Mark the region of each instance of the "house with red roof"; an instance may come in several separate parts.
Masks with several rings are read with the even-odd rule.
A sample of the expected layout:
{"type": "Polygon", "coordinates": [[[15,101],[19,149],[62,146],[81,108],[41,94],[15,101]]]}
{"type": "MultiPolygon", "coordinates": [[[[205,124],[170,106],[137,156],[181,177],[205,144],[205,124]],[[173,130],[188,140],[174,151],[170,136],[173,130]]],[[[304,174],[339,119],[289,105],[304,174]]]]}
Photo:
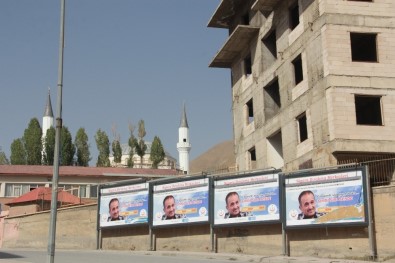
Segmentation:
{"type": "MultiPolygon", "coordinates": [[[[42,211],[51,210],[52,188],[48,187],[38,187],[31,191],[18,197],[13,199],[5,205],[9,206],[9,216],[15,216],[19,215],[24,214],[34,213],[42,211]]],[[[57,193],[57,207],[71,206],[83,204],[82,199],[60,188],[57,193]]]]}
{"type": "MultiPolygon", "coordinates": [[[[139,180],[143,178],[147,180],[170,177],[175,177],[179,175],[179,171],[175,169],[156,169],[134,168],[98,167],[59,166],[58,188],[78,198],[83,203],[88,203],[97,202],[98,192],[98,187],[102,184],[127,180],[139,180]]],[[[0,203],[3,210],[8,210],[10,202],[17,201],[20,196],[24,201],[24,195],[36,189],[40,188],[51,188],[52,184],[53,170],[53,166],[33,165],[0,165],[0,203]]],[[[30,193],[29,198],[32,197],[30,193]]]]}

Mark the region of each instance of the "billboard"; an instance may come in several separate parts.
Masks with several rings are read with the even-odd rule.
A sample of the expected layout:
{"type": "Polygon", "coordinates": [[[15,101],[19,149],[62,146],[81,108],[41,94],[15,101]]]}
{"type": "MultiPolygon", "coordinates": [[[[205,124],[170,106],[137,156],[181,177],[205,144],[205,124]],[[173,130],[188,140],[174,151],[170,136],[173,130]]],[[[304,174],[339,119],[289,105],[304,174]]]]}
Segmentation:
{"type": "Polygon", "coordinates": [[[159,184],[153,185],[153,200],[152,209],[153,213],[152,220],[152,226],[162,226],[178,224],[197,223],[208,222],[209,200],[209,182],[208,178],[199,178],[201,179],[184,180],[171,183],[159,184]]]}
{"type": "Polygon", "coordinates": [[[346,223],[367,224],[367,211],[365,192],[365,175],[364,170],[360,169],[338,171],[338,170],[325,172],[320,174],[300,176],[290,176],[284,178],[285,210],[285,227],[311,226],[346,223]]]}
{"type": "Polygon", "coordinates": [[[251,176],[246,176],[228,179],[222,179],[214,180],[213,187],[214,192],[213,221],[213,225],[225,225],[238,223],[280,221],[280,209],[279,176],[277,172],[273,174],[263,174],[251,176]]]}
{"type": "Polygon", "coordinates": [[[100,227],[104,227],[148,223],[149,190],[149,186],[148,183],[138,183],[140,184],[126,185],[108,188],[101,188],[100,191],[99,223],[100,227]]]}

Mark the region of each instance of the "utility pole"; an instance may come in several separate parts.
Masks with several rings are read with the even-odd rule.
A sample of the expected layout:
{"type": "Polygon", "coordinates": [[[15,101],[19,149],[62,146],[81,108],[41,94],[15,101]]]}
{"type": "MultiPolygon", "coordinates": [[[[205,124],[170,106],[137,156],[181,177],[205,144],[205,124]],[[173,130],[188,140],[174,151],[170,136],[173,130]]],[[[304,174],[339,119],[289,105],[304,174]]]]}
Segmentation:
{"type": "Polygon", "coordinates": [[[57,211],[58,189],[59,166],[60,160],[59,156],[60,154],[60,141],[62,125],[62,97],[63,75],[63,66],[64,44],[64,31],[65,9],[65,0],[61,0],[61,10],[60,33],[59,63],[58,66],[58,79],[57,110],[56,124],[55,143],[54,161],[53,170],[52,188],[51,205],[51,213],[49,233],[47,255],[46,263],[53,263],[54,261],[55,250],[56,228],[57,211]]]}

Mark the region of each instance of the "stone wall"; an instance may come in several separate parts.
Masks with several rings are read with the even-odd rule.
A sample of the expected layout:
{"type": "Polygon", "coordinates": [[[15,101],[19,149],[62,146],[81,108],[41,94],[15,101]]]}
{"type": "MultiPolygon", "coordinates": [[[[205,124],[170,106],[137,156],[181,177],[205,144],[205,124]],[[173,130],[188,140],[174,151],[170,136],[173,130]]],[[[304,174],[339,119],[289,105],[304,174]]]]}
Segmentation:
{"type": "MultiPolygon", "coordinates": [[[[57,215],[56,240],[56,248],[69,249],[96,249],[97,232],[96,228],[97,224],[97,204],[63,209],[59,209],[57,215]]],[[[3,247],[12,248],[47,248],[48,244],[50,215],[50,211],[5,218],[3,228],[2,238],[3,242],[3,247]]]]}
{"type": "MultiPolygon", "coordinates": [[[[160,251],[178,251],[209,252],[213,250],[219,253],[233,253],[254,254],[270,256],[281,255],[286,249],[290,256],[311,256],[368,260],[372,255],[369,243],[368,227],[343,227],[294,229],[286,231],[286,243],[283,239],[281,224],[265,224],[233,227],[215,228],[212,233],[208,224],[166,228],[162,227],[149,230],[149,226],[110,228],[101,230],[101,248],[105,250],[129,250],[148,251],[152,249],[160,251]]],[[[87,205],[83,206],[58,210],[56,247],[67,249],[97,249],[97,205],[87,205]]],[[[3,230],[3,247],[10,248],[36,248],[45,249],[47,245],[50,213],[43,212],[35,214],[5,218],[3,230]]],[[[373,207],[375,234],[374,242],[377,247],[376,251],[380,260],[391,258],[395,258],[395,252],[393,241],[395,234],[395,184],[390,186],[374,187],[373,192],[373,207]]]]}

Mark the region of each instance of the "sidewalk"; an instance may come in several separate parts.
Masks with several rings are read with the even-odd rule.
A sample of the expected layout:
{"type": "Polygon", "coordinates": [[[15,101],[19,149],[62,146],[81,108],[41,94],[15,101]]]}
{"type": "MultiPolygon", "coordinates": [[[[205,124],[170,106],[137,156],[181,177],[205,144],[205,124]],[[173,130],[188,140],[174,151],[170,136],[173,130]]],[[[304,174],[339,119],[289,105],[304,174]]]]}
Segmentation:
{"type": "MultiPolygon", "coordinates": [[[[62,263],[71,262],[98,263],[105,262],[130,263],[132,258],[134,263],[143,262],[160,262],[164,263],[169,262],[193,262],[197,263],[204,262],[215,262],[219,263],[226,262],[265,263],[355,263],[368,263],[373,261],[365,261],[349,259],[336,259],[309,257],[266,256],[258,255],[233,254],[223,253],[212,253],[168,251],[125,251],[103,250],[89,250],[85,251],[77,250],[56,250],[55,255],[55,263],[62,263]]],[[[47,258],[47,251],[42,250],[24,249],[0,249],[0,263],[45,263],[47,258]]],[[[395,263],[395,258],[384,262],[387,263],[395,263]]]]}

